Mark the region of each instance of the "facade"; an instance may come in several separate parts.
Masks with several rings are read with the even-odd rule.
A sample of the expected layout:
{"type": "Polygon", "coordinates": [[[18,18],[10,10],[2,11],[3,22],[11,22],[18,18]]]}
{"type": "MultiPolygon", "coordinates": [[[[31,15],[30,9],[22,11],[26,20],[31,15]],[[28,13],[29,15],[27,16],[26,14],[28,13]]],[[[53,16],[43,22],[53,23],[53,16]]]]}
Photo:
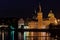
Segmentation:
{"type": "Polygon", "coordinates": [[[22,25],[24,25],[24,21],[23,18],[22,18],[18,20],[18,28],[21,28],[22,25]]]}

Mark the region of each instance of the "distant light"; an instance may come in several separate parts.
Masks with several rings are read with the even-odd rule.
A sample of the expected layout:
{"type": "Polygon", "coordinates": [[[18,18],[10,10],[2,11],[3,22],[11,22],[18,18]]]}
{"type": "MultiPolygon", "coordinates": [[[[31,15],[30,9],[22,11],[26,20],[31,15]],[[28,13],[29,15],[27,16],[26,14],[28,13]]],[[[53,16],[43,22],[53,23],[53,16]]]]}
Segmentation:
{"type": "Polygon", "coordinates": [[[16,29],[11,25],[10,28],[12,29],[16,29]]]}
{"type": "Polygon", "coordinates": [[[14,32],[16,31],[11,31],[11,40],[14,40],[14,32]]]}
{"type": "Polygon", "coordinates": [[[8,25],[0,25],[0,27],[8,27],[8,25]]]}
{"type": "Polygon", "coordinates": [[[60,19],[57,20],[59,23],[60,19]]]}
{"type": "Polygon", "coordinates": [[[56,19],[55,21],[55,25],[59,24],[58,23],[56,19]]]}
{"type": "Polygon", "coordinates": [[[29,27],[28,26],[24,26],[24,29],[28,29],[29,27]]]}

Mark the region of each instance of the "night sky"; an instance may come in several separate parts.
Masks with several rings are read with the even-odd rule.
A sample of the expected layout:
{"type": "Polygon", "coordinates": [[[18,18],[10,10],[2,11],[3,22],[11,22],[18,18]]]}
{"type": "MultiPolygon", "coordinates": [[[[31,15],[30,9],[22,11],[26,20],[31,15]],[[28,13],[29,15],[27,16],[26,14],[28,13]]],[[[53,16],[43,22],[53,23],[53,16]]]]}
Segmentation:
{"type": "Polygon", "coordinates": [[[55,15],[55,17],[59,18],[60,17],[59,12],[60,14],[60,1],[58,0],[0,0],[0,17],[32,17],[34,15],[32,14],[36,14],[34,12],[35,10],[38,11],[38,6],[40,1],[42,8],[42,10],[44,17],[48,17],[47,16],[49,12],[51,8],[52,9],[55,15]]]}

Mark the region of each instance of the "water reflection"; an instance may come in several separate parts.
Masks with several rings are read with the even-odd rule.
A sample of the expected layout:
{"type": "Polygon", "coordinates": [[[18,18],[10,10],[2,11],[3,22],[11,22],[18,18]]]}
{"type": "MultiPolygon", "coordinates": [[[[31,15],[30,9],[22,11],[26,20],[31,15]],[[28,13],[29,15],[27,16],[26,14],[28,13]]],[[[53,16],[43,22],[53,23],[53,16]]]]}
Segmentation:
{"type": "MultiPolygon", "coordinates": [[[[55,37],[55,39],[49,35],[51,35],[52,34],[45,32],[23,32],[25,33],[21,32],[18,32],[18,40],[57,40],[55,37]],[[42,33],[42,35],[39,34],[42,33]]],[[[0,40],[11,40],[15,40],[15,39],[14,35],[15,31],[11,31],[10,34],[10,39],[8,39],[9,35],[8,36],[8,32],[0,32],[0,40]],[[1,39],[1,38],[2,38],[3,39],[1,39]]],[[[57,37],[57,36],[56,35],[56,37],[57,37]]]]}
{"type": "Polygon", "coordinates": [[[14,32],[16,31],[11,31],[11,40],[14,40],[14,32]]]}
{"type": "Polygon", "coordinates": [[[2,34],[0,30],[0,40],[1,40],[1,34],[2,34]]]}
{"type": "Polygon", "coordinates": [[[18,40],[21,40],[22,39],[22,35],[19,31],[18,33],[18,40]]]}
{"type": "Polygon", "coordinates": [[[23,40],[21,39],[28,40],[49,40],[50,38],[50,37],[49,33],[43,32],[24,32],[24,34],[20,32],[18,32],[18,40],[23,40]],[[42,33],[42,35],[39,34],[42,33]],[[23,38],[22,39],[22,37],[23,37],[23,38]]]}
{"type": "Polygon", "coordinates": [[[0,31],[0,40],[9,40],[9,36],[8,32],[4,31],[0,31]]]}

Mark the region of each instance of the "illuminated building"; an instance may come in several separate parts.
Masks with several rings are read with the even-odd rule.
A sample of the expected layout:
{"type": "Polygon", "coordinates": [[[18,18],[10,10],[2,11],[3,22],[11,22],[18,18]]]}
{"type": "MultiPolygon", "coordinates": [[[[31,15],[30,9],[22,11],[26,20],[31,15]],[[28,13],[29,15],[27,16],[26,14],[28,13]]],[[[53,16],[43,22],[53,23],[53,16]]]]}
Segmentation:
{"type": "Polygon", "coordinates": [[[57,20],[54,15],[54,14],[51,9],[48,15],[50,23],[54,23],[56,25],[57,24],[57,20]]]}
{"type": "MultiPolygon", "coordinates": [[[[3,30],[0,30],[0,34],[1,40],[8,40],[8,38],[6,38],[8,34],[9,33],[3,30]]],[[[9,26],[8,25],[4,25],[4,24],[3,22],[1,26],[0,24],[0,28],[5,29],[9,26]]]]}
{"type": "MultiPolygon", "coordinates": [[[[24,30],[24,19],[22,18],[18,20],[18,29],[23,28],[24,30]]],[[[23,37],[25,40],[25,34],[26,32],[23,33],[19,32],[18,33],[18,40],[23,40],[23,37]]]]}
{"type": "MultiPolygon", "coordinates": [[[[42,29],[46,27],[43,25],[43,14],[41,10],[41,6],[39,4],[39,11],[37,15],[38,23],[38,29],[42,29]]],[[[41,37],[42,36],[46,36],[46,32],[38,32],[38,36],[41,38],[38,38],[38,40],[45,40],[45,37],[41,37]]]]}
{"type": "Polygon", "coordinates": [[[31,21],[28,23],[29,29],[37,29],[37,22],[35,21],[31,21]]]}
{"type": "MultiPolygon", "coordinates": [[[[3,30],[1,32],[0,30],[0,35],[2,39],[2,40],[6,39],[5,40],[7,39],[5,37],[7,36],[4,36],[9,34],[3,30]]],[[[4,22],[1,26],[0,24],[0,28],[5,29],[9,26],[8,25],[4,25],[4,22]]]]}
{"type": "MultiPolygon", "coordinates": [[[[25,24],[23,19],[20,19],[18,22],[18,28],[21,28],[21,25],[24,25],[24,29],[48,29],[48,25],[51,23],[54,23],[56,25],[57,24],[57,20],[54,15],[51,9],[48,15],[48,18],[44,19],[43,16],[43,12],[41,11],[41,7],[39,3],[39,12],[37,12],[37,16],[38,17],[34,16],[33,17],[34,20],[27,21],[29,22],[26,24],[29,24],[25,26],[24,24],[25,24]]],[[[46,32],[24,32],[24,40],[49,40],[50,38],[51,37],[47,37],[45,36],[50,36],[50,34],[46,32]],[[30,38],[27,38],[27,36],[30,36],[30,38]]],[[[20,33],[20,35],[19,38],[21,35],[20,33]]],[[[36,11],[35,12],[36,14],[36,11]]],[[[59,20],[58,19],[58,21],[59,21],[59,20]]]]}
{"type": "MultiPolygon", "coordinates": [[[[29,29],[45,29],[46,27],[46,25],[49,24],[47,22],[47,21],[43,21],[43,13],[41,11],[41,6],[39,4],[39,12],[37,14],[37,19],[36,17],[37,21],[33,21],[33,20],[28,23],[29,29]],[[48,24],[44,24],[42,23],[46,22],[48,24]]],[[[29,39],[32,40],[36,39],[35,40],[37,39],[40,40],[45,40],[45,37],[40,38],[42,37],[40,36],[46,36],[46,32],[29,32],[29,36],[31,36],[33,37],[29,39]]]]}
{"type": "MultiPolygon", "coordinates": [[[[29,30],[30,29],[47,29],[49,24],[53,22],[52,21],[55,23],[56,18],[54,16],[52,13],[52,12],[51,10],[48,16],[49,18],[44,20],[43,18],[43,14],[41,10],[41,6],[39,4],[39,12],[37,14],[36,20],[38,21],[33,21],[33,20],[28,23],[29,30]],[[52,19],[52,20],[51,21],[51,19],[52,19]]],[[[47,39],[48,40],[50,38],[46,37],[43,36],[49,36],[49,34],[45,32],[29,32],[29,35],[27,36],[34,36],[29,40],[35,40],[33,39],[37,40],[35,39],[42,40],[46,40],[47,39]],[[34,37],[35,35],[36,39],[34,37]],[[38,39],[37,37],[38,35],[38,39]]],[[[34,17],[34,19],[35,19],[35,18],[34,17]]]]}
{"type": "Polygon", "coordinates": [[[43,25],[43,13],[41,11],[41,6],[39,4],[39,12],[37,14],[38,23],[38,27],[40,30],[43,25]]]}
{"type": "Polygon", "coordinates": [[[24,25],[24,21],[23,18],[22,18],[18,20],[18,28],[21,28],[22,25],[24,25]]]}

